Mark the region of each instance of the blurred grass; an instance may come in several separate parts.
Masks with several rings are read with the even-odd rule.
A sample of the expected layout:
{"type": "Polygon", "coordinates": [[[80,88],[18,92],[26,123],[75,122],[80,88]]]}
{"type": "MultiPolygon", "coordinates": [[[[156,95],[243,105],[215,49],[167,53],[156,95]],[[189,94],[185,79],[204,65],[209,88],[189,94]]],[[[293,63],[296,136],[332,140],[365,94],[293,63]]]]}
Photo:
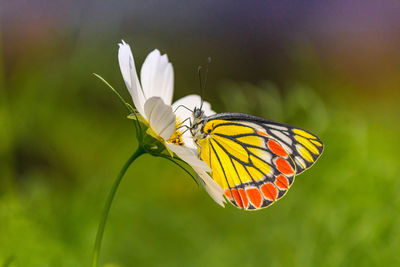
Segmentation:
{"type": "MultiPolygon", "coordinates": [[[[114,203],[106,230],[101,259],[102,263],[120,266],[265,266],[395,266],[400,264],[398,252],[400,248],[400,182],[397,178],[399,157],[398,153],[400,128],[397,122],[399,108],[393,99],[400,99],[397,88],[376,97],[360,94],[358,88],[341,88],[341,83],[328,77],[310,76],[308,82],[296,82],[280,87],[270,82],[251,84],[235,81],[221,82],[207,93],[216,110],[244,112],[303,127],[319,135],[326,145],[325,153],[314,167],[297,178],[294,186],[286,197],[274,206],[259,212],[242,212],[229,205],[223,210],[182,171],[165,160],[145,156],[134,163],[123,181],[114,203]]],[[[136,146],[133,126],[125,117],[125,109],[108,89],[90,74],[100,73],[126,96],[115,53],[96,58],[101,51],[116,50],[116,46],[94,48],[88,44],[74,52],[72,57],[63,56],[41,57],[44,53],[21,55],[1,89],[0,124],[1,183],[0,208],[0,263],[12,259],[9,266],[87,266],[90,260],[97,224],[106,195],[116,174],[136,146]]],[[[194,92],[180,90],[178,94],[189,94],[194,92]]]]}

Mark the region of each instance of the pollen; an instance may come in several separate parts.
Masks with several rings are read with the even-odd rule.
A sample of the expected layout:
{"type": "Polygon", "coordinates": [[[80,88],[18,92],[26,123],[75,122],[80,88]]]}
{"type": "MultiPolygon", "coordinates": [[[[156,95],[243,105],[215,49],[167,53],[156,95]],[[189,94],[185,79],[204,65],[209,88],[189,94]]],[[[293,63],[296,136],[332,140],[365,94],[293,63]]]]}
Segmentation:
{"type": "Polygon", "coordinates": [[[183,146],[184,144],[184,142],[182,138],[182,132],[181,128],[182,124],[177,118],[176,123],[176,128],[174,132],[171,136],[169,140],[169,142],[175,145],[178,145],[183,146]]]}

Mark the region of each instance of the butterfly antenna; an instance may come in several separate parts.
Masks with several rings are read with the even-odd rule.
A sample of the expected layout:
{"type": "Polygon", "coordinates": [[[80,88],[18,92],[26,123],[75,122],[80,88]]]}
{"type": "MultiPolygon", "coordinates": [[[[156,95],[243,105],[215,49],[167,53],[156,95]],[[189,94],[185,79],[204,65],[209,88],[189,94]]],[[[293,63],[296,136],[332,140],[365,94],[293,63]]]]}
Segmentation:
{"type": "Polygon", "coordinates": [[[198,71],[200,85],[201,93],[201,101],[200,110],[202,109],[204,96],[204,92],[206,88],[207,82],[207,80],[209,68],[211,61],[211,57],[208,57],[206,71],[204,81],[204,86],[202,86],[201,68],[201,66],[199,66],[198,71]]]}
{"type": "Polygon", "coordinates": [[[200,65],[198,68],[198,75],[200,87],[200,96],[201,100],[200,109],[201,111],[203,104],[203,100],[204,90],[202,84],[202,77],[201,72],[202,68],[200,65]]]}

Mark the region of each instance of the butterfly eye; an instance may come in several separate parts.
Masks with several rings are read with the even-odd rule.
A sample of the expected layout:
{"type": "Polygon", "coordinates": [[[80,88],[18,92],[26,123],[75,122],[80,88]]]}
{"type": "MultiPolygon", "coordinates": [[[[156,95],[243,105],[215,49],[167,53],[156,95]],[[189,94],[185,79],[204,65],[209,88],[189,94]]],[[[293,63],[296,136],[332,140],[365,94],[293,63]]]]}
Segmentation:
{"type": "Polygon", "coordinates": [[[210,127],[207,131],[208,134],[211,133],[211,129],[210,127]]]}

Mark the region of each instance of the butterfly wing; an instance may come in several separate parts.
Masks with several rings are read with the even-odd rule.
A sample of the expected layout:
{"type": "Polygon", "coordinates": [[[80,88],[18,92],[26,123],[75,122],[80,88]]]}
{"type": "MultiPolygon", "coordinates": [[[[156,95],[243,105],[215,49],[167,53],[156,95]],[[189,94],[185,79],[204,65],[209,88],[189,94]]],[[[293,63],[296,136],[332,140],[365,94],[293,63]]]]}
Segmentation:
{"type": "Polygon", "coordinates": [[[281,123],[246,114],[238,113],[221,113],[210,117],[210,120],[216,119],[242,123],[249,125],[261,131],[265,130],[272,138],[276,139],[282,147],[286,150],[289,155],[296,163],[296,175],[298,175],[313,165],[323,152],[323,143],[318,137],[306,130],[286,124],[281,123]]]}
{"type": "Polygon", "coordinates": [[[308,135],[314,136],[304,130],[243,114],[231,113],[222,113],[207,118],[203,131],[209,133],[209,137],[198,141],[201,159],[206,162],[211,169],[213,178],[224,190],[226,196],[236,207],[248,210],[253,210],[266,207],[283,197],[294,181],[295,174],[301,172],[310,167],[322,152],[322,144],[319,139],[312,138],[308,135]],[[300,145],[306,149],[310,149],[310,144],[306,142],[302,138],[313,144],[312,140],[321,144],[321,150],[314,146],[318,151],[318,155],[314,154],[315,150],[311,147],[312,156],[308,157],[302,149],[296,145],[300,145]]]}

